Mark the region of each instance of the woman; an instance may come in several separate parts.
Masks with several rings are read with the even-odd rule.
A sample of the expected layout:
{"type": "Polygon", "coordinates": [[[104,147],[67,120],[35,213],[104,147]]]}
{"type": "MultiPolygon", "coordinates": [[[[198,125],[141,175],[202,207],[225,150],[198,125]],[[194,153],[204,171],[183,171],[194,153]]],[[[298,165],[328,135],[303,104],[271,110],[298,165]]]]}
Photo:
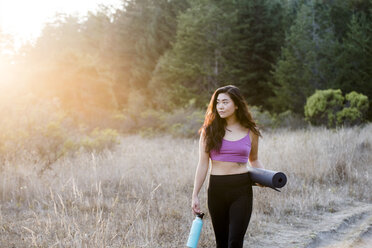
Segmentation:
{"type": "Polygon", "coordinates": [[[192,209],[195,214],[201,212],[198,194],[205,180],[209,166],[209,157],[211,160],[211,167],[208,191],[208,205],[216,240],[217,248],[228,248],[243,247],[243,240],[250,220],[252,208],[252,185],[248,171],[248,159],[252,167],[264,168],[258,160],[258,138],[261,134],[257,127],[248,110],[247,105],[239,89],[231,84],[217,89],[212,96],[207,111],[204,123],[200,130],[199,151],[199,160],[196,171],[192,199],[192,209]]]}

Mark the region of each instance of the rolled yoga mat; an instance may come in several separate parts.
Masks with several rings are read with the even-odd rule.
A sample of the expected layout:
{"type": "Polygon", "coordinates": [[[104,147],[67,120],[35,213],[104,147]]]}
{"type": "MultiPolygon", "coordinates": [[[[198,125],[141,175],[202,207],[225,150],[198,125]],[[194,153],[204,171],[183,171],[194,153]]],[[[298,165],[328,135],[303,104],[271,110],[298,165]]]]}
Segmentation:
{"type": "Polygon", "coordinates": [[[276,188],[281,188],[286,185],[287,179],[287,178],[285,174],[281,172],[279,172],[263,169],[251,167],[249,167],[249,173],[251,177],[253,184],[257,183],[274,189],[275,190],[280,191],[276,188]]]}

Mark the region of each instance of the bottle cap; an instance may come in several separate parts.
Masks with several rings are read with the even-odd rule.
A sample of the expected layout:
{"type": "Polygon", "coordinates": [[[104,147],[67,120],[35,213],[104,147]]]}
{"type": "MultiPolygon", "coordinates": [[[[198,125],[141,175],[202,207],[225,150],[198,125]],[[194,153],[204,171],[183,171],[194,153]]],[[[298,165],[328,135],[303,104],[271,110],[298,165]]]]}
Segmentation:
{"type": "Polygon", "coordinates": [[[197,217],[200,217],[198,218],[203,219],[203,217],[205,214],[201,212],[202,213],[197,213],[197,217]]]}

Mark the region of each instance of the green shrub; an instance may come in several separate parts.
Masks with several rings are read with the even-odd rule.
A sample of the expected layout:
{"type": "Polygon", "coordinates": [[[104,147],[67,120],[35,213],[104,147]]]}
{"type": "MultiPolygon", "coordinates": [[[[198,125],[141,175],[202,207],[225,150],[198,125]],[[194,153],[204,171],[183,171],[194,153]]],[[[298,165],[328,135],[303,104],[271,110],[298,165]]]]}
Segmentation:
{"type": "Polygon", "coordinates": [[[37,154],[44,160],[48,161],[49,163],[53,163],[63,156],[63,150],[64,144],[68,137],[68,133],[67,132],[62,125],[62,120],[55,120],[50,122],[46,125],[45,129],[38,133],[34,133],[32,138],[33,138],[34,143],[37,150],[37,154]]]}
{"type": "Polygon", "coordinates": [[[272,115],[267,111],[263,111],[261,107],[257,106],[249,106],[248,108],[257,124],[259,126],[262,128],[267,128],[276,126],[275,125],[275,117],[272,115]]]}
{"type": "Polygon", "coordinates": [[[352,108],[348,107],[350,108],[345,108],[338,112],[336,116],[337,120],[337,126],[339,126],[343,124],[348,126],[360,124],[361,118],[361,112],[356,108],[352,108]]]}
{"type": "MultiPolygon", "coordinates": [[[[91,151],[100,151],[112,148],[118,143],[118,132],[114,129],[95,129],[91,131],[94,126],[91,126],[87,123],[82,124],[65,111],[59,107],[58,102],[40,99],[31,95],[30,99],[17,99],[10,103],[0,103],[0,108],[6,115],[7,118],[0,119],[1,132],[0,133],[0,163],[6,161],[16,164],[19,160],[24,163],[36,165],[35,169],[40,175],[46,170],[52,168],[53,164],[62,158],[70,155],[74,155],[84,149],[91,151]]],[[[124,117],[120,116],[117,122],[121,121],[124,117]]]]}
{"type": "Polygon", "coordinates": [[[348,94],[344,97],[340,89],[335,90],[331,89],[326,90],[317,90],[313,95],[308,98],[304,108],[305,112],[305,119],[314,125],[325,125],[328,127],[333,127],[345,125],[356,125],[362,123],[365,119],[366,114],[369,106],[368,97],[354,91],[348,94]]]}
{"type": "Polygon", "coordinates": [[[260,107],[254,106],[250,106],[249,109],[251,112],[255,120],[260,127],[260,128],[267,129],[286,128],[295,129],[304,127],[306,124],[304,120],[300,115],[296,114],[289,110],[286,111],[281,113],[275,113],[271,114],[268,110],[262,111],[260,107]]]}
{"type": "Polygon", "coordinates": [[[341,110],[342,110],[343,106],[344,98],[342,94],[341,90],[327,89],[329,90],[318,90],[311,96],[307,100],[305,107],[305,117],[311,124],[318,125],[326,125],[330,127],[335,126],[336,122],[336,113],[341,110]]]}
{"type": "Polygon", "coordinates": [[[137,119],[137,124],[140,129],[146,129],[161,130],[165,128],[164,117],[164,113],[161,111],[157,111],[150,109],[146,110],[146,111],[139,113],[139,115],[137,119]]]}
{"type": "Polygon", "coordinates": [[[188,108],[183,108],[177,109],[171,113],[166,114],[164,121],[167,123],[167,128],[166,130],[170,132],[173,136],[178,137],[198,137],[198,131],[204,122],[204,118],[205,112],[202,110],[191,107],[186,107],[188,108]]]}
{"type": "Polygon", "coordinates": [[[138,133],[141,137],[152,138],[156,137],[160,132],[160,131],[155,129],[151,127],[143,127],[145,128],[141,128],[138,133]]]}
{"type": "Polygon", "coordinates": [[[347,102],[346,105],[351,107],[352,108],[356,108],[362,115],[366,115],[369,107],[369,104],[368,97],[362,94],[360,94],[354,91],[353,91],[348,94],[346,94],[345,98],[347,102]]]}
{"type": "Polygon", "coordinates": [[[64,142],[63,147],[61,152],[64,157],[65,155],[73,153],[79,149],[80,147],[79,143],[78,143],[70,138],[69,138],[64,142]]]}
{"type": "Polygon", "coordinates": [[[119,142],[118,137],[118,133],[116,130],[107,128],[108,129],[105,129],[101,130],[97,128],[92,131],[90,135],[81,140],[81,147],[90,152],[94,151],[97,152],[101,152],[107,149],[111,149],[115,147],[119,142]]]}
{"type": "Polygon", "coordinates": [[[274,125],[271,127],[276,128],[284,128],[297,129],[305,127],[307,124],[303,117],[301,115],[294,113],[290,110],[288,110],[278,114],[274,114],[274,125]]]}
{"type": "Polygon", "coordinates": [[[141,112],[135,114],[131,113],[127,110],[123,110],[122,116],[120,119],[120,125],[117,124],[121,133],[128,134],[137,133],[144,137],[152,137],[166,133],[178,137],[197,137],[199,128],[203,125],[205,110],[201,110],[195,107],[195,100],[192,99],[187,106],[178,108],[170,112],[168,112],[161,110],[157,110],[149,108],[141,112]]]}

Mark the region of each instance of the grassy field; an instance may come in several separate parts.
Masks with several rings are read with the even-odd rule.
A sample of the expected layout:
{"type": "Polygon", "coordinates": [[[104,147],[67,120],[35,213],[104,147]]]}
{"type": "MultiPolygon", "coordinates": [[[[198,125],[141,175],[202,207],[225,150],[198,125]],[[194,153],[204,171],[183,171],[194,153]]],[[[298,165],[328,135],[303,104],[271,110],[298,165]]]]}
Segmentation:
{"type": "MultiPolygon", "coordinates": [[[[137,136],[120,137],[120,144],[114,149],[99,153],[83,153],[64,157],[55,163],[40,176],[37,163],[30,163],[30,158],[21,157],[11,162],[3,161],[0,173],[0,247],[184,247],[193,217],[190,206],[194,175],[197,163],[198,141],[193,139],[179,139],[168,136],[151,138],[137,136]]],[[[254,208],[251,222],[246,235],[245,247],[300,247],[311,235],[300,233],[300,225],[304,230],[314,226],[316,216],[333,215],[358,202],[368,204],[372,203],[372,132],[372,125],[361,127],[328,130],[321,128],[311,128],[293,131],[283,130],[264,132],[259,145],[259,158],[266,168],[286,172],[289,181],[280,193],[267,188],[254,188],[254,208]],[[275,238],[275,232],[288,233],[278,242],[275,238]]],[[[214,236],[209,215],[207,213],[199,247],[214,247],[214,236]]],[[[207,179],[200,193],[203,211],[207,212],[206,195],[207,179]]]]}

